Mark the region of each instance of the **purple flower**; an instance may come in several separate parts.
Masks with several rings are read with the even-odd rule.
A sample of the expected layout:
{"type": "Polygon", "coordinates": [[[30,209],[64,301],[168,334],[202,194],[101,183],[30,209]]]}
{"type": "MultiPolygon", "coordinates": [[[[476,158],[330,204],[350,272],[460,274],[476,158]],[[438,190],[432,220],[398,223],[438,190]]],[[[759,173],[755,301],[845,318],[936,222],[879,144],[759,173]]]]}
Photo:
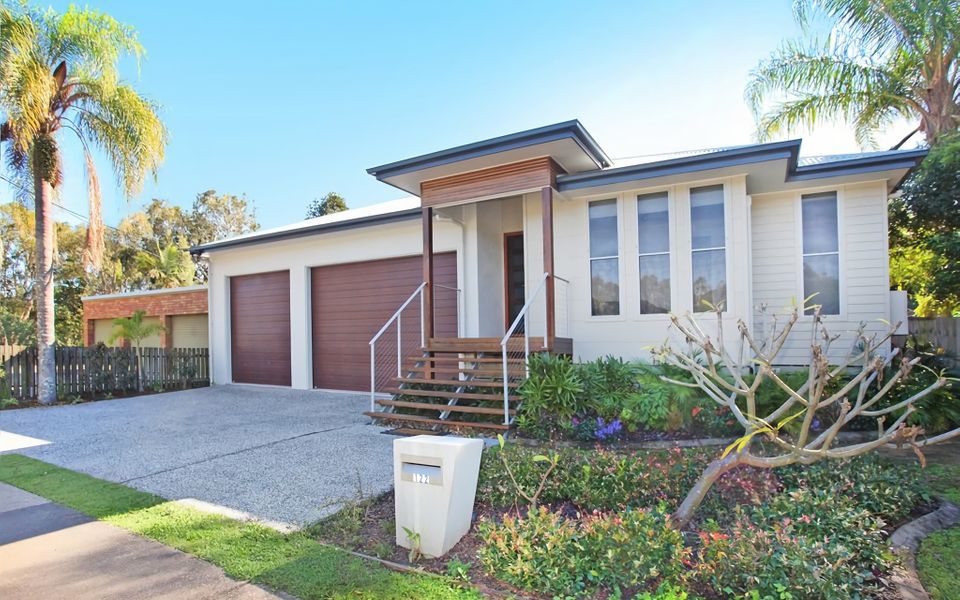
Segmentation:
{"type": "Polygon", "coordinates": [[[595,435],[598,440],[603,440],[609,438],[618,436],[621,432],[623,428],[622,424],[618,418],[607,424],[602,418],[598,417],[597,420],[597,428],[595,435]]]}

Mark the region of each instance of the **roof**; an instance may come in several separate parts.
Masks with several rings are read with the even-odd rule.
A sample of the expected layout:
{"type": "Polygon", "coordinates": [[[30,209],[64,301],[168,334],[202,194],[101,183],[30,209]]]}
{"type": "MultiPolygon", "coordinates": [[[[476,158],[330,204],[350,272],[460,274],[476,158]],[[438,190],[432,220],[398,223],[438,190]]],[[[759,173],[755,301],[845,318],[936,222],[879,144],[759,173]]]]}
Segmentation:
{"type": "MultiPolygon", "coordinates": [[[[804,157],[799,156],[801,140],[795,140],[696,150],[656,156],[659,160],[649,160],[653,155],[619,161],[616,166],[600,149],[578,121],[570,121],[491,139],[372,168],[367,171],[381,179],[395,174],[463,160],[468,156],[500,152],[525,144],[537,144],[556,135],[563,140],[575,139],[598,163],[609,167],[557,176],[557,186],[560,192],[603,186],[770,161],[784,160],[787,166],[782,182],[797,181],[892,170],[909,170],[917,166],[927,153],[927,149],[899,150],[804,157]]],[[[414,196],[377,204],[200,245],[190,249],[192,254],[198,254],[207,251],[388,223],[417,218],[420,214],[420,199],[414,196]]],[[[900,186],[898,180],[892,188],[900,186]]]]}
{"type": "Polygon", "coordinates": [[[80,301],[92,301],[123,298],[146,296],[179,293],[185,293],[201,291],[207,291],[207,285],[193,285],[174,288],[168,288],[149,290],[139,290],[119,293],[88,296],[82,297],[80,301]]]}
{"type": "Polygon", "coordinates": [[[375,176],[379,179],[406,172],[423,169],[479,156],[498,153],[517,148],[565,138],[573,138],[588,152],[600,168],[608,167],[613,163],[577,119],[488,139],[382,165],[367,169],[368,173],[375,176]]]}
{"type": "Polygon", "coordinates": [[[472,171],[542,156],[551,156],[566,172],[577,172],[606,168],[612,165],[612,161],[577,119],[563,122],[471,143],[370,168],[366,171],[380,180],[412,194],[420,194],[420,182],[463,172],[472,171]]]}
{"type": "Polygon", "coordinates": [[[199,254],[206,251],[269,241],[275,241],[334,231],[387,223],[420,217],[420,199],[416,197],[406,197],[400,199],[339,212],[278,227],[253,232],[196,246],[190,249],[191,254],[199,254]]]}

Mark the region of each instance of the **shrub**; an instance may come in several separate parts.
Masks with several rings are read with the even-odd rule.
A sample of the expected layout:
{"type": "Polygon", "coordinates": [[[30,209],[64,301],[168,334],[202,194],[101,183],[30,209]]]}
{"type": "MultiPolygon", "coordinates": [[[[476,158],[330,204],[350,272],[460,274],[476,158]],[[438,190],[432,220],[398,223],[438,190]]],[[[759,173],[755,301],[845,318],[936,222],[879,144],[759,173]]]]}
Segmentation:
{"type": "Polygon", "coordinates": [[[684,547],[682,535],[670,524],[669,517],[661,511],[628,510],[619,514],[593,513],[580,520],[569,520],[542,507],[524,517],[505,517],[501,523],[483,522],[478,526],[478,534],[484,543],[478,554],[481,564],[493,575],[521,588],[556,595],[581,597],[591,595],[601,588],[612,589],[617,596],[624,588],[647,587],[664,580],[670,581],[681,575],[684,560],[690,552],[684,547]]]}
{"type": "Polygon", "coordinates": [[[835,497],[849,499],[873,515],[882,517],[891,523],[903,520],[926,495],[918,469],[906,466],[890,464],[875,456],[865,455],[843,463],[826,462],[808,466],[793,465],[776,471],[787,490],[820,490],[835,497]]]}
{"type": "MultiPolygon", "coordinates": [[[[715,450],[679,450],[647,451],[625,454],[607,450],[557,449],[557,467],[546,482],[539,501],[545,504],[559,504],[570,502],[585,511],[654,506],[662,502],[674,507],[683,498],[715,450]]],[[[532,459],[543,451],[508,443],[502,450],[496,447],[486,450],[483,455],[478,486],[478,496],[487,499],[492,505],[501,507],[522,506],[527,502],[516,490],[505,471],[501,458],[506,461],[518,483],[525,490],[537,489],[545,467],[532,459]]]]}
{"type": "Polygon", "coordinates": [[[517,424],[522,431],[539,439],[548,439],[559,430],[569,431],[572,427],[572,419],[578,414],[585,412],[583,402],[583,383],[580,377],[578,366],[573,363],[570,358],[543,353],[530,356],[529,363],[529,376],[518,389],[518,394],[524,399],[517,417],[517,424]]]}
{"type": "Polygon", "coordinates": [[[803,490],[775,496],[769,505],[745,509],[738,507],[733,512],[731,523],[721,529],[717,522],[710,522],[700,533],[701,544],[694,575],[701,585],[736,595],[756,591],[761,598],[781,598],[788,592],[792,598],[834,600],[869,597],[878,573],[889,568],[892,557],[885,549],[883,538],[883,521],[848,500],[827,493],[803,490]]]}

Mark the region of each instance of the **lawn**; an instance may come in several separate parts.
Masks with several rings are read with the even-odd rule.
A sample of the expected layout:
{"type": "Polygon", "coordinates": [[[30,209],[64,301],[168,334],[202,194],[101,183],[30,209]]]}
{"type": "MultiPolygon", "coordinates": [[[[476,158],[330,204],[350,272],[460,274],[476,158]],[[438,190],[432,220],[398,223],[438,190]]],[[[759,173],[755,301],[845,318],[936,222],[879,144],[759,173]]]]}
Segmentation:
{"type": "Polygon", "coordinates": [[[259,524],[243,522],[193,509],[154,495],[18,455],[0,455],[0,480],[93,517],[191,554],[221,567],[227,575],[239,580],[247,580],[306,599],[405,599],[410,598],[467,599],[480,598],[475,591],[461,588],[449,578],[399,573],[340,550],[320,544],[303,533],[283,534],[259,524]]]}
{"type": "MultiPolygon", "coordinates": [[[[954,527],[931,535],[923,541],[917,555],[917,567],[922,583],[933,600],[960,600],[960,585],[957,581],[956,565],[960,563],[960,527],[954,527]]],[[[926,468],[926,478],[932,491],[954,503],[960,504],[960,464],[936,464],[926,468]]]]}

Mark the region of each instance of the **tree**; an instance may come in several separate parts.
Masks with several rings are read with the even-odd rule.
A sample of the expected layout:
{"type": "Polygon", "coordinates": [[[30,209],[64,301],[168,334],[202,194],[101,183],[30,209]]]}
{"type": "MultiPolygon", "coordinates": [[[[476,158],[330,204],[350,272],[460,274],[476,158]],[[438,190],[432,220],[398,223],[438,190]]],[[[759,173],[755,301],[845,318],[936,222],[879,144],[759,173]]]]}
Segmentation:
{"type": "Polygon", "coordinates": [[[173,288],[189,285],[194,282],[195,267],[189,253],[173,243],[161,248],[159,242],[156,242],[156,254],[141,251],[137,256],[137,263],[140,269],[146,273],[154,288],[173,288]]]}
{"type": "Polygon", "coordinates": [[[753,71],[745,94],[757,117],[759,138],[766,139],[782,131],[840,118],[853,124],[858,142],[863,146],[875,146],[873,134],[900,118],[917,123],[917,127],[897,147],[919,131],[930,145],[942,135],[956,130],[960,121],[960,6],[954,0],[795,0],[794,10],[797,21],[808,31],[814,15],[822,15],[832,22],[832,30],[828,38],[787,41],[753,71]],[[771,96],[778,100],[770,107],[771,96]]]}
{"type": "Polygon", "coordinates": [[[316,218],[343,211],[348,210],[348,207],[344,198],[335,192],[330,192],[320,199],[314,199],[309,206],[306,215],[306,219],[316,218]]]}
{"type": "Polygon", "coordinates": [[[918,402],[949,382],[941,372],[932,383],[907,398],[890,403],[882,402],[889,391],[908,376],[922,359],[902,357],[896,349],[884,356],[880,353],[896,326],[883,335],[865,333],[865,323],[856,331],[849,354],[837,364],[830,364],[830,346],[840,337],[829,334],[821,320],[820,308],[815,306],[811,321],[809,364],[805,383],[792,388],[773,366],[800,318],[801,309],[795,306],[782,327],[773,316],[763,325],[764,337],[755,336],[742,320],[738,322],[739,338],[729,349],[723,336],[722,311],[715,311],[717,333],[712,337],[706,331],[711,328],[688,313],[684,318],[671,314],[671,322],[685,341],[686,350],[666,344],[655,352],[658,359],[691,375],[692,382],[663,377],[668,382],[699,389],[720,406],[729,409],[745,433],[707,466],[674,515],[678,527],[686,527],[713,484],[725,473],[742,464],[767,469],[798,463],[809,464],[827,459],[840,460],[864,454],[889,443],[911,444],[922,459],[919,448],[960,436],[960,428],[919,441],[924,429],[906,424],[908,417],[918,409],[918,402]],[[837,433],[857,416],[877,419],[877,437],[869,441],[849,444],[837,444],[837,433]],[[761,414],[757,401],[757,390],[767,381],[783,391],[783,401],[776,409],[761,414]],[[756,372],[751,378],[746,375],[751,368],[756,372]]]}
{"type": "Polygon", "coordinates": [[[950,135],[941,138],[918,169],[903,186],[901,197],[891,200],[889,221],[891,245],[891,283],[899,288],[907,290],[916,302],[913,312],[919,316],[960,315],[960,273],[956,267],[960,262],[960,135],[950,135]]]}
{"type": "Polygon", "coordinates": [[[112,344],[121,339],[131,344],[135,350],[138,378],[138,391],[143,391],[143,385],[140,354],[142,340],[148,337],[164,331],[166,329],[158,322],[144,322],[145,310],[137,310],[130,317],[113,319],[114,329],[107,343],[112,344]]]}
{"type": "Polygon", "coordinates": [[[7,160],[18,181],[32,181],[36,227],[36,299],[38,359],[38,399],[42,404],[56,401],[54,353],[54,281],[53,266],[54,236],[52,197],[61,181],[63,160],[58,139],[63,130],[79,136],[84,148],[90,206],[87,263],[94,269],[100,264],[103,232],[100,211],[99,183],[90,149],[98,146],[111,161],[120,186],[129,197],[140,191],[146,173],[155,174],[164,154],[166,133],[153,105],[120,79],[118,64],[121,57],[129,55],[139,60],[143,50],[133,29],[100,12],[72,7],[63,13],[29,9],[22,3],[3,2],[0,6],[0,103],[7,119],[0,127],[0,141],[7,143],[7,160]]]}
{"type": "MultiPolygon", "coordinates": [[[[190,220],[189,246],[193,246],[258,230],[260,226],[256,218],[255,209],[245,196],[238,196],[227,194],[219,194],[214,190],[209,190],[198,195],[193,205],[190,220]]],[[[197,256],[196,265],[196,280],[202,284],[207,281],[207,264],[197,256]]]]}

